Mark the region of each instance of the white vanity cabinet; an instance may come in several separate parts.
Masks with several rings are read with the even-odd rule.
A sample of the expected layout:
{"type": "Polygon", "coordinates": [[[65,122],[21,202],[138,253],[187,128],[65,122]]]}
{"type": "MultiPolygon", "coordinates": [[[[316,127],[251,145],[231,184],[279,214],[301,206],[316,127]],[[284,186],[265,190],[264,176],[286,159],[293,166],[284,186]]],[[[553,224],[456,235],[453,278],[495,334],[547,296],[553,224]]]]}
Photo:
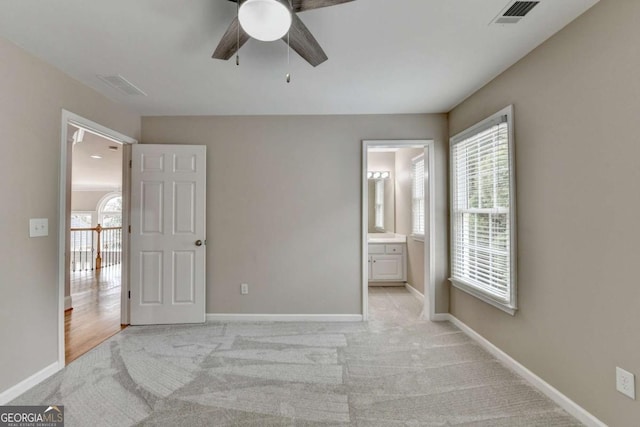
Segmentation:
{"type": "Polygon", "coordinates": [[[407,280],[406,275],[406,244],[402,243],[396,244],[368,243],[368,261],[369,281],[376,282],[382,282],[386,281],[395,282],[403,282],[407,280]]]}

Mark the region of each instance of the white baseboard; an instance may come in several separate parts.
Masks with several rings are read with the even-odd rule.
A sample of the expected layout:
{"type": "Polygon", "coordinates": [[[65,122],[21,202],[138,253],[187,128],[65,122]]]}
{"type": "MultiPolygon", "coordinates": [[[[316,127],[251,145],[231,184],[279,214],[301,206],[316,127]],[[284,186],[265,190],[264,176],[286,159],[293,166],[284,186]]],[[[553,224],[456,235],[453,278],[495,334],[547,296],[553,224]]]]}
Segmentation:
{"type": "Polygon", "coordinates": [[[510,369],[530,383],[535,388],[541,392],[557,404],[563,409],[588,427],[606,427],[608,426],[590,413],[524,366],[507,354],[453,315],[449,314],[441,314],[437,316],[446,316],[450,322],[459,328],[482,347],[506,365],[510,369]]]}
{"type": "Polygon", "coordinates": [[[72,298],[69,294],[69,296],[65,296],[64,301],[64,309],[65,311],[72,308],[72,298]]]}
{"type": "Polygon", "coordinates": [[[211,313],[206,315],[206,320],[213,322],[360,322],[364,319],[361,314],[356,315],[338,314],[329,315],[319,314],[221,314],[211,313]]]}
{"type": "Polygon", "coordinates": [[[438,322],[451,321],[451,315],[448,313],[436,313],[431,316],[430,321],[434,322],[438,322]]]}
{"type": "Polygon", "coordinates": [[[409,292],[414,296],[421,301],[424,301],[424,295],[421,293],[407,282],[405,282],[405,285],[404,285],[408,292],[409,292]]]}
{"type": "Polygon", "coordinates": [[[5,405],[28,390],[46,379],[60,370],[62,369],[57,361],[48,366],[17,384],[1,393],[0,394],[0,405],[5,405]]]}

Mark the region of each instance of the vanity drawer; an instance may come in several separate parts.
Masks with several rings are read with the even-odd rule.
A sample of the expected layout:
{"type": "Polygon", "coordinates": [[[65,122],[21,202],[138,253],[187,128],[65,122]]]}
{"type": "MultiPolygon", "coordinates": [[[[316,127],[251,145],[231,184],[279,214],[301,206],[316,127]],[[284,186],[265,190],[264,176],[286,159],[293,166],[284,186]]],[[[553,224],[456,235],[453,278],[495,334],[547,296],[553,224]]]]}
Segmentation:
{"type": "Polygon", "coordinates": [[[384,254],[385,252],[385,246],[389,246],[388,245],[380,244],[369,244],[368,247],[368,253],[371,254],[384,254]]]}
{"type": "Polygon", "coordinates": [[[385,253],[388,254],[402,254],[403,252],[403,246],[405,245],[399,244],[388,244],[386,245],[385,246],[385,253]]]}

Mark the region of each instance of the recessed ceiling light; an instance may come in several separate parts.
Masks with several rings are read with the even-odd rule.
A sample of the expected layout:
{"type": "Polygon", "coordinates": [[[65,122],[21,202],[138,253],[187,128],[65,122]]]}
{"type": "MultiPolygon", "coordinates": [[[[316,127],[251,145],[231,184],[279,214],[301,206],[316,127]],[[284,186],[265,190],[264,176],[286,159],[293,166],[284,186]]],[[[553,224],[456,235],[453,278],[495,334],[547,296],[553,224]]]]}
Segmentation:
{"type": "Polygon", "coordinates": [[[102,156],[96,155],[91,155],[90,157],[94,159],[102,159],[102,156]]]}

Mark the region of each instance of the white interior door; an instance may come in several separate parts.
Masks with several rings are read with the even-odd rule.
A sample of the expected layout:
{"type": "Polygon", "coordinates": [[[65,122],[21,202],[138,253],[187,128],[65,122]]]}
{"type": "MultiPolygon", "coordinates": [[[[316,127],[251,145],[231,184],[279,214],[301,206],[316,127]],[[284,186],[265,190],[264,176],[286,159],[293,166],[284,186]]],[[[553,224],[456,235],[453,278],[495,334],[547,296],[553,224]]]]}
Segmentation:
{"type": "Polygon", "coordinates": [[[187,323],[200,323],[205,321],[205,274],[206,236],[205,223],[206,171],[206,146],[136,144],[132,147],[131,202],[131,221],[130,306],[132,325],[187,323]]]}

